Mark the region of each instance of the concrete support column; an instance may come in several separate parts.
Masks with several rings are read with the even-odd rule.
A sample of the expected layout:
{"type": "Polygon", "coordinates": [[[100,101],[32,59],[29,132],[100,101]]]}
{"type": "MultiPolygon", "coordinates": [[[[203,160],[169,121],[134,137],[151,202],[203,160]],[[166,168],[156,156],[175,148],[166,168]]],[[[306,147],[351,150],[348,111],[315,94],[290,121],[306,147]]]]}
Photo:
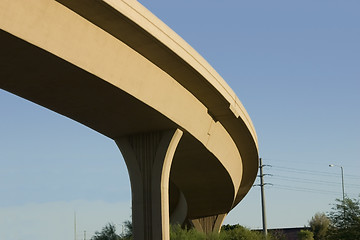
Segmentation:
{"type": "Polygon", "coordinates": [[[221,214],[217,215],[211,216],[195,219],[192,219],[191,222],[194,225],[195,229],[201,232],[207,233],[216,232],[220,232],[222,224],[226,215],[227,214],[221,214]]]}
{"type": "Polygon", "coordinates": [[[174,210],[170,216],[170,223],[176,225],[178,224],[181,225],[185,222],[187,215],[188,211],[188,207],[186,199],[184,195],[180,190],[179,193],[178,202],[174,210]]]}
{"type": "Polygon", "coordinates": [[[115,140],[122,154],[127,165],[131,183],[132,195],[132,219],[134,240],[169,240],[169,181],[170,170],[174,153],[183,133],[180,129],[160,132],[154,132],[128,136],[120,138],[115,140]]]}

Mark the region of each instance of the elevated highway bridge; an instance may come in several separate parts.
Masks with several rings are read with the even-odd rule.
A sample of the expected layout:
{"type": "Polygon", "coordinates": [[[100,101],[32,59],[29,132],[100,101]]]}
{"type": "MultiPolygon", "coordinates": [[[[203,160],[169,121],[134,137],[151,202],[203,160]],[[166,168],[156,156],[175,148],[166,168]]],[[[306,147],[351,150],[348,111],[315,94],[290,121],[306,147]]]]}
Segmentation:
{"type": "Polygon", "coordinates": [[[250,189],[256,177],[258,166],[258,149],[256,132],[249,116],[234,92],[207,62],[181,38],[139,3],[133,0],[0,0],[0,88],[43,106],[78,122],[114,140],[119,147],[128,167],[132,191],[132,212],[135,239],[169,239],[169,223],[190,224],[202,232],[218,231],[226,214],[240,202],[250,189]]]}

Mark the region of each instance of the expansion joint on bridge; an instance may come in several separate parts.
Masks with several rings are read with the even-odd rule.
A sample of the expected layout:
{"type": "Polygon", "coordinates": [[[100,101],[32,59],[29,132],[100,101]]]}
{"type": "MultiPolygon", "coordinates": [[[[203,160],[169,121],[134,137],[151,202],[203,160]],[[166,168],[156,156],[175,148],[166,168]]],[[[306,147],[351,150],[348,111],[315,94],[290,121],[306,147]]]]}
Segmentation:
{"type": "Polygon", "coordinates": [[[132,195],[132,208],[133,230],[135,240],[169,240],[169,178],[172,161],[174,154],[183,132],[178,129],[175,130],[161,131],[128,136],[123,137],[115,140],[122,154],[127,165],[131,183],[132,195]]]}

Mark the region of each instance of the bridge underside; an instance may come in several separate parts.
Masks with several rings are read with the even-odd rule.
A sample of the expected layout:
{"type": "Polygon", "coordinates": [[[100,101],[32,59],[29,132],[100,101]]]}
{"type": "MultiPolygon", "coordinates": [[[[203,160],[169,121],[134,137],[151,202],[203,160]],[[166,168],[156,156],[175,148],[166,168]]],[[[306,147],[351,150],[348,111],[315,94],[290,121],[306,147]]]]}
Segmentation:
{"type": "Polygon", "coordinates": [[[22,97],[76,121],[114,140],[122,152],[128,168],[132,188],[134,239],[169,239],[169,219],[174,223],[187,223],[204,232],[218,230],[225,216],[248,192],[256,176],[258,164],[257,137],[249,116],[233,91],[208,63],[185,42],[137,1],[127,0],[81,0],[77,1],[65,0],[0,0],[0,88],[22,97]]]}
{"type": "MultiPolygon", "coordinates": [[[[0,59],[1,68],[0,75],[0,88],[29,100],[85,125],[113,139],[117,139],[121,137],[178,128],[176,124],[155,110],[118,88],[60,58],[55,56],[8,33],[0,30],[1,52],[0,59]]],[[[231,209],[234,195],[233,187],[230,177],[224,168],[219,162],[205,147],[189,134],[185,132],[175,153],[171,170],[170,178],[173,187],[180,188],[186,199],[188,208],[187,219],[195,219],[201,217],[226,213],[231,209]]],[[[174,208],[178,200],[175,190],[173,196],[169,195],[174,208]]]]}

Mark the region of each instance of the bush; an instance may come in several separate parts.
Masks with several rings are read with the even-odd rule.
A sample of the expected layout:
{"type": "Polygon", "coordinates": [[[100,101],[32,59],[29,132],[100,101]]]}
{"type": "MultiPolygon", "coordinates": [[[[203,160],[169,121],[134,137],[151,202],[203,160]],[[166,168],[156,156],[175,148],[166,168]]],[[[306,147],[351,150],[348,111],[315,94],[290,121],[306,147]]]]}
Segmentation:
{"type": "Polygon", "coordinates": [[[248,229],[239,225],[226,225],[222,227],[222,231],[219,233],[213,233],[207,234],[201,233],[194,229],[186,230],[188,229],[183,229],[178,225],[174,225],[176,226],[171,226],[170,235],[170,240],[264,240],[265,238],[261,232],[255,232],[248,229]]]}
{"type": "Polygon", "coordinates": [[[252,231],[242,226],[238,225],[225,225],[222,229],[221,233],[220,234],[220,239],[233,240],[261,240],[265,239],[263,234],[261,233],[263,232],[258,232],[252,231]]]}
{"type": "Polygon", "coordinates": [[[317,240],[325,240],[328,228],[329,228],[330,222],[329,218],[323,213],[316,213],[311,219],[309,222],[310,227],[314,235],[314,239],[317,240]]]}
{"type": "Polygon", "coordinates": [[[181,225],[172,225],[170,229],[170,239],[173,240],[205,240],[207,239],[205,234],[199,232],[194,229],[186,230],[188,229],[183,229],[179,226],[181,225]]]}
{"type": "Polygon", "coordinates": [[[315,235],[310,231],[306,230],[301,230],[298,234],[299,239],[302,240],[314,240],[313,236],[315,235]]]}

